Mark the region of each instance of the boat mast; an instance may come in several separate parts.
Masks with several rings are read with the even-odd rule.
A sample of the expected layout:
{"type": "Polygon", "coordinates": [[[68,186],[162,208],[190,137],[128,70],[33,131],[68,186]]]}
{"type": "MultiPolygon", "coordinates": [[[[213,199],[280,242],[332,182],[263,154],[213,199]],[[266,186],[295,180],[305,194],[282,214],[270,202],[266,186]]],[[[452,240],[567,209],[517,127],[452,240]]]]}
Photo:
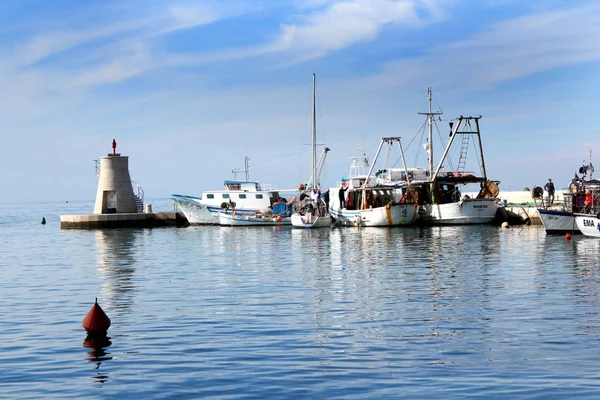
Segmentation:
{"type": "Polygon", "coordinates": [[[313,73],[313,91],[312,114],[312,181],[315,188],[318,187],[316,171],[317,166],[316,153],[316,75],[317,74],[313,73]]]}
{"type": "Polygon", "coordinates": [[[428,143],[429,163],[430,179],[433,179],[434,166],[433,161],[433,117],[436,115],[440,115],[443,113],[440,111],[436,112],[432,112],[432,89],[430,86],[428,89],[428,96],[427,96],[429,107],[427,113],[420,112],[417,114],[423,115],[427,115],[428,129],[428,143]]]}

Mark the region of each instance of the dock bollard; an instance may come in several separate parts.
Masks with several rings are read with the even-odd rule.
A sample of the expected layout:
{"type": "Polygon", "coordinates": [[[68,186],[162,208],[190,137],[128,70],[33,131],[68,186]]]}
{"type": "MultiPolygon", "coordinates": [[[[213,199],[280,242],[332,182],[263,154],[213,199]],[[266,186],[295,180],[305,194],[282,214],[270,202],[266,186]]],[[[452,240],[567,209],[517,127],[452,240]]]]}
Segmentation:
{"type": "Polygon", "coordinates": [[[152,210],[152,204],[146,204],[146,213],[150,213],[154,212],[152,210]]]}

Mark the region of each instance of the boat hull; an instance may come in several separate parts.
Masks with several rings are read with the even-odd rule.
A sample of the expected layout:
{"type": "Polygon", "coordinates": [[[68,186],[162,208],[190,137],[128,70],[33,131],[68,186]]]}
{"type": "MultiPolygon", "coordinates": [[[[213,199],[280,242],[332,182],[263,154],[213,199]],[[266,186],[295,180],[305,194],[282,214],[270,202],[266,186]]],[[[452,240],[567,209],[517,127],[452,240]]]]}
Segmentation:
{"type": "Polygon", "coordinates": [[[574,214],[568,211],[552,210],[537,209],[538,214],[547,234],[581,233],[576,223],[574,214]]]}
{"type": "Polygon", "coordinates": [[[323,216],[317,216],[313,214],[305,213],[294,213],[291,217],[291,225],[296,228],[304,228],[308,229],[323,228],[331,227],[333,224],[333,219],[331,215],[327,214],[323,216]]]}
{"type": "Polygon", "coordinates": [[[577,227],[584,235],[592,237],[600,237],[600,220],[597,215],[589,214],[574,214],[577,227]]]}
{"type": "Polygon", "coordinates": [[[219,225],[224,226],[236,226],[234,227],[243,226],[287,226],[291,225],[291,217],[281,217],[277,218],[264,216],[258,217],[254,215],[246,214],[247,215],[233,214],[227,214],[223,212],[217,212],[219,225]]]}
{"type": "Polygon", "coordinates": [[[494,198],[484,198],[482,199],[466,199],[455,203],[439,204],[431,204],[421,205],[419,211],[419,222],[424,224],[435,225],[455,225],[478,224],[489,224],[493,222],[496,216],[497,211],[501,207],[498,200],[494,198]]]}
{"type": "MultiPolygon", "coordinates": [[[[183,213],[187,219],[190,225],[219,225],[219,220],[218,213],[223,210],[217,205],[204,203],[201,198],[192,196],[182,195],[172,195],[171,197],[175,203],[183,213]]],[[[268,206],[268,204],[259,204],[253,208],[248,208],[240,207],[236,209],[237,214],[244,215],[252,215],[264,208],[268,206]]]]}
{"type": "Polygon", "coordinates": [[[333,208],[331,214],[338,220],[340,224],[347,226],[363,226],[367,227],[384,226],[393,226],[410,225],[415,223],[418,217],[418,204],[397,204],[361,210],[352,210],[333,208]]]}

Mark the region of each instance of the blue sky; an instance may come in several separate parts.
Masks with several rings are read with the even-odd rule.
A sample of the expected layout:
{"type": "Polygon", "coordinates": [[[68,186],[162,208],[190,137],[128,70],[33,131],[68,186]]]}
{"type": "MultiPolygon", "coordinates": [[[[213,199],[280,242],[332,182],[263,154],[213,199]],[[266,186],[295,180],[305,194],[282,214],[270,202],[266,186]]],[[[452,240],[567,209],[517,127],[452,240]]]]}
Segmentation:
{"type": "MultiPolygon", "coordinates": [[[[294,187],[308,175],[311,126],[311,73],[318,74],[318,141],[331,147],[323,183],[332,187],[349,169],[350,159],[360,147],[372,158],[382,136],[401,136],[406,146],[422,126],[428,86],[444,114],[440,129],[446,138],[447,121],[461,115],[482,115],[481,126],[488,177],[501,181],[501,190],[516,190],[543,184],[550,176],[559,187],[566,187],[583,160],[588,160],[591,148],[600,166],[599,124],[596,119],[600,102],[600,4],[594,1],[446,0],[264,0],[165,1],[151,0],[84,2],[68,0],[44,1],[6,0],[0,8],[0,143],[4,152],[0,160],[1,201],[54,200],[94,200],[97,184],[93,161],[111,151],[112,138],[117,140],[119,152],[130,157],[131,178],[142,185],[147,197],[167,197],[170,193],[199,194],[204,189],[218,188],[250,156],[251,178],[283,188],[294,187]]],[[[407,149],[407,162],[411,165],[420,142],[407,149]]],[[[420,166],[426,166],[426,156],[420,156],[420,166]]]]}

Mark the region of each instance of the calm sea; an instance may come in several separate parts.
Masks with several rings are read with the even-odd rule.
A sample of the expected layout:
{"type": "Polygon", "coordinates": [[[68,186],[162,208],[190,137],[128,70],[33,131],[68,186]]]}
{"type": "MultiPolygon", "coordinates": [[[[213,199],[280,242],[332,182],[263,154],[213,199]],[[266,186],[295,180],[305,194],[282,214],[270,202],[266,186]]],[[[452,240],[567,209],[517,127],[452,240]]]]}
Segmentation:
{"type": "MultiPolygon", "coordinates": [[[[0,398],[179,398],[325,399],[456,398],[600,398],[600,241],[582,237],[547,236],[540,227],[502,229],[495,227],[382,228],[306,230],[286,228],[234,228],[204,227],[83,231],[59,229],[59,214],[91,213],[94,202],[0,204],[0,398]],[[104,346],[89,346],[81,322],[96,299],[113,321],[104,346]]],[[[154,211],[173,210],[169,199],[153,201],[154,211]]]]}

